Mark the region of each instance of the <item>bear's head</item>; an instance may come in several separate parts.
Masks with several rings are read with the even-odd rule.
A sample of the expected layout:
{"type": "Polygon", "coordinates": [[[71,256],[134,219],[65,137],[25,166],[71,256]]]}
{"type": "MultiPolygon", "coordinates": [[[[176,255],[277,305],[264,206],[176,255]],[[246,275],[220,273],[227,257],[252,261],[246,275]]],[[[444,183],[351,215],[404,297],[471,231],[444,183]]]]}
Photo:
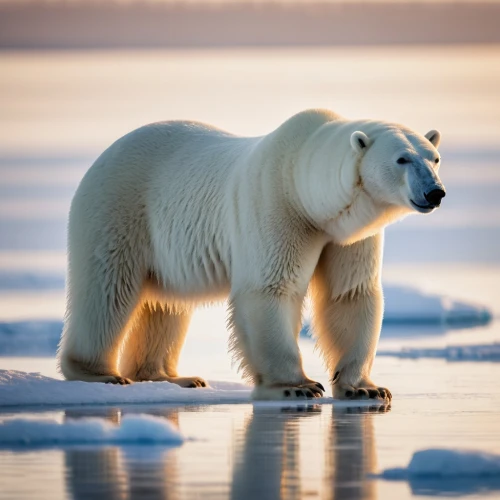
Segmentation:
{"type": "Polygon", "coordinates": [[[423,213],[429,213],[440,206],[441,201],[445,194],[445,189],[438,175],[440,163],[440,156],[437,150],[440,140],[440,133],[436,130],[432,130],[423,136],[403,127],[397,126],[386,126],[371,137],[363,132],[359,131],[352,133],[350,140],[352,148],[359,157],[359,172],[365,189],[376,202],[385,203],[412,211],[423,213]]]}

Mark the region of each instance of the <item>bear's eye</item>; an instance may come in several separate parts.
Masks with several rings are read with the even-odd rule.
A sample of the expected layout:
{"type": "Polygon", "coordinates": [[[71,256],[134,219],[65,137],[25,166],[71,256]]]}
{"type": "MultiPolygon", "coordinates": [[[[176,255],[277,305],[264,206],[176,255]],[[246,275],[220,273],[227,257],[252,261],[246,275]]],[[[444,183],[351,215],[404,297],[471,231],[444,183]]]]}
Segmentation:
{"type": "Polygon", "coordinates": [[[440,162],[440,158],[436,158],[435,161],[436,164],[440,162]]]}
{"type": "Polygon", "coordinates": [[[409,163],[409,160],[405,159],[407,158],[401,157],[397,159],[397,163],[402,165],[403,164],[409,163]]]}

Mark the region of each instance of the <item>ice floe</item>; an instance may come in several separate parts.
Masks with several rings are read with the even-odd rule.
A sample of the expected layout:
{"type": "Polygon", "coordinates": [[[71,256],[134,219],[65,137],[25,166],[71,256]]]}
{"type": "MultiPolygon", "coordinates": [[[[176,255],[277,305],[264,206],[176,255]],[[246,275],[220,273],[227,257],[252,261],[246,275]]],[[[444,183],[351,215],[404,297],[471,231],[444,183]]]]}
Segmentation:
{"type": "Polygon", "coordinates": [[[500,491],[500,455],[476,451],[445,449],[428,449],[415,452],[407,468],[399,468],[387,469],[375,478],[396,481],[407,481],[414,495],[462,496],[482,492],[500,491]]]}
{"type": "Polygon", "coordinates": [[[399,286],[384,286],[385,305],[384,316],[384,323],[409,324],[444,324],[453,325],[476,324],[484,324],[489,322],[492,316],[489,310],[483,306],[455,300],[449,297],[421,292],[414,288],[399,286]]]}
{"type": "Polygon", "coordinates": [[[403,479],[413,476],[427,477],[431,476],[436,477],[449,478],[487,476],[500,476],[500,456],[482,452],[464,450],[442,449],[427,449],[415,452],[407,468],[401,468],[387,469],[381,473],[381,477],[388,479],[403,479]]]}
{"type": "Polygon", "coordinates": [[[195,389],[184,389],[175,384],[164,382],[144,382],[123,386],[109,384],[59,380],[44,376],[38,373],[29,373],[13,370],[0,370],[0,406],[4,407],[13,406],[32,406],[49,405],[66,406],[70,405],[141,404],[164,403],[210,403],[215,404],[249,402],[251,388],[242,384],[227,382],[210,382],[210,387],[195,389]]]}
{"type": "MultiPolygon", "coordinates": [[[[0,370],[0,408],[31,407],[45,408],[50,406],[61,407],[99,405],[97,406],[134,404],[139,405],[162,404],[206,404],[210,405],[225,404],[251,403],[251,395],[252,387],[237,382],[219,381],[209,381],[209,387],[193,389],[182,388],[175,384],[164,382],[142,382],[124,386],[109,384],[59,380],[36,373],[30,373],[14,370],[0,370]]],[[[371,400],[335,400],[328,396],[329,389],[325,397],[312,400],[282,401],[265,401],[253,402],[254,405],[265,407],[290,407],[294,408],[320,404],[333,404],[337,407],[348,407],[381,411],[387,406],[386,402],[371,400]]]]}

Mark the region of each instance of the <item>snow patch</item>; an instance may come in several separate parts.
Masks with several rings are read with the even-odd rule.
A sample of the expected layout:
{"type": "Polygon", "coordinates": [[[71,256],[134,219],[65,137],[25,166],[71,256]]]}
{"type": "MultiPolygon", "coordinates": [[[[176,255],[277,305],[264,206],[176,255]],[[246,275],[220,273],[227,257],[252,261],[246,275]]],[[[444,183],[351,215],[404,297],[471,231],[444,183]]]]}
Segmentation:
{"type": "Polygon", "coordinates": [[[40,446],[90,444],[160,444],[179,445],[184,442],[184,436],[167,420],[149,415],[125,415],[122,420],[121,425],[117,426],[106,420],[97,418],[84,418],[76,420],[68,420],[62,423],[52,420],[14,419],[0,422],[0,447],[27,446],[40,446]]]}
{"type": "Polygon", "coordinates": [[[381,350],[377,352],[377,356],[387,356],[408,359],[433,358],[444,359],[451,362],[456,361],[495,362],[500,362],[500,343],[491,343],[493,344],[475,345],[449,346],[441,348],[404,348],[400,351],[391,351],[381,350]]]}
{"type": "Polygon", "coordinates": [[[242,384],[227,382],[210,382],[210,387],[194,389],[184,389],[175,384],[164,382],[143,382],[125,386],[100,383],[92,383],[77,381],[63,381],[44,376],[38,373],[29,373],[13,370],[0,370],[0,402],[3,407],[53,405],[62,406],[98,404],[96,405],[113,404],[196,403],[208,403],[215,404],[249,402],[251,388],[242,384]]]}

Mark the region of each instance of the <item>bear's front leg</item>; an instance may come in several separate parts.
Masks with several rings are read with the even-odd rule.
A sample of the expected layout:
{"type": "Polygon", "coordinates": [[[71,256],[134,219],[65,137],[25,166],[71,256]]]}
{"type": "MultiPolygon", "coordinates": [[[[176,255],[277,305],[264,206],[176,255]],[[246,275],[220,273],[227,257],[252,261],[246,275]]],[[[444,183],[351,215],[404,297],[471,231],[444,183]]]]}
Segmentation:
{"type": "Polygon", "coordinates": [[[333,397],[339,399],[380,399],[389,400],[393,397],[387,388],[379,387],[371,380],[370,375],[377,347],[382,317],[382,291],[380,287],[373,287],[362,293],[342,297],[317,313],[316,324],[324,324],[318,328],[318,344],[328,362],[332,384],[333,397]]]}
{"type": "Polygon", "coordinates": [[[319,383],[311,380],[304,374],[301,356],[297,342],[298,333],[300,328],[302,298],[279,297],[266,291],[253,291],[234,294],[230,301],[231,350],[237,359],[245,377],[251,379],[256,386],[251,396],[257,400],[302,400],[323,396],[324,387],[319,383]]]}
{"type": "Polygon", "coordinates": [[[380,234],[348,246],[343,247],[332,243],[325,247],[315,272],[312,284],[314,312],[314,329],[317,336],[317,341],[330,373],[332,383],[333,397],[341,399],[379,399],[390,400],[392,396],[389,390],[378,386],[371,380],[370,375],[380,333],[383,313],[383,296],[380,279],[382,236],[380,234]]]}

